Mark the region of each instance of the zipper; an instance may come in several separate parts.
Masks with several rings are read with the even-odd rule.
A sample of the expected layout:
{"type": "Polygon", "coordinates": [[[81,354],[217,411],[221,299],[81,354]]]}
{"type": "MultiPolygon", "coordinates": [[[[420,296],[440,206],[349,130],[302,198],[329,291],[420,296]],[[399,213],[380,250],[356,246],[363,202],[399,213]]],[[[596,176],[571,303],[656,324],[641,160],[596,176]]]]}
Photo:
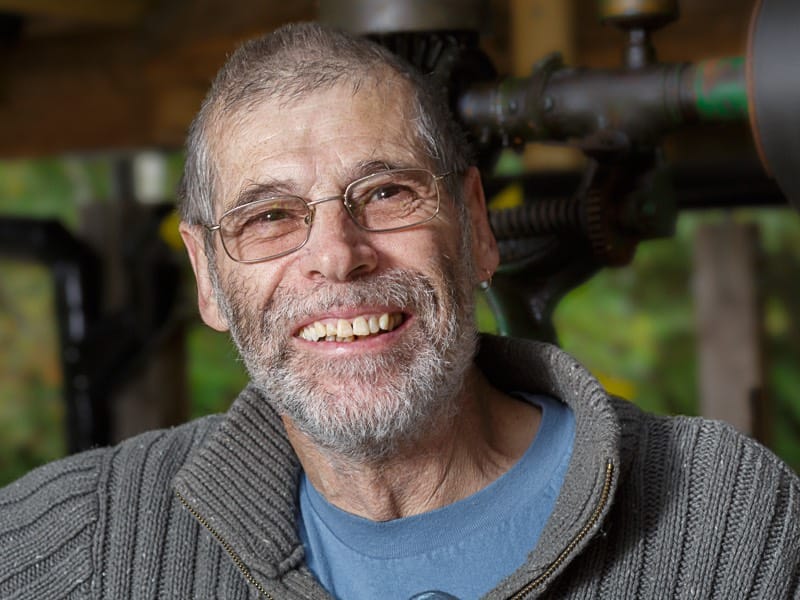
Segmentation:
{"type": "Polygon", "coordinates": [[[512,595],[508,600],[521,600],[527,595],[537,588],[543,585],[566,559],[578,544],[583,540],[598,521],[609,499],[614,470],[612,462],[608,460],[606,465],[605,478],[599,501],[595,509],[587,522],[566,547],[547,568],[542,574],[512,595]]]}
{"type": "Polygon", "coordinates": [[[246,580],[258,590],[261,595],[270,600],[275,600],[254,577],[239,556],[225,539],[214,529],[210,525],[206,519],[191,506],[180,493],[176,491],[176,495],[185,508],[192,514],[202,526],[208,530],[211,534],[222,546],[229,555],[246,580]]]}
{"type": "MultiPolygon", "coordinates": [[[[573,550],[587,535],[599,519],[609,499],[614,470],[613,463],[609,460],[606,465],[605,479],[598,504],[585,525],[541,575],[510,596],[508,600],[521,600],[528,594],[542,585],[559,567],[573,550]]],[[[197,520],[223,547],[247,581],[257,589],[261,595],[270,600],[275,600],[252,575],[241,559],[226,540],[214,529],[210,525],[205,518],[190,505],[180,493],[176,491],[176,496],[183,505],[197,520]]]]}

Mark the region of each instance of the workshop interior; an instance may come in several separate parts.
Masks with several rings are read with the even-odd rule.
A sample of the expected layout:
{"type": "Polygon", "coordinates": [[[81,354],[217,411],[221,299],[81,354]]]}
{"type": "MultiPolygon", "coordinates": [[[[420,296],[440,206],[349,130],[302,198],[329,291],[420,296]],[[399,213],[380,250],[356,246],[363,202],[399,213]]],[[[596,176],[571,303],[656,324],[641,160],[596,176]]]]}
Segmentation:
{"type": "MultiPolygon", "coordinates": [[[[25,469],[37,460],[37,422],[17,425],[21,408],[43,383],[11,359],[25,334],[24,319],[49,322],[52,360],[53,401],[62,437],[52,453],[70,453],[110,443],[146,429],[176,424],[191,417],[191,370],[205,377],[213,365],[190,366],[191,327],[198,322],[185,259],[177,239],[174,194],[185,132],[215,72],[238,42],[293,20],[319,20],[375,39],[437,80],[474,147],[489,203],[490,222],[501,249],[501,264],[481,302],[492,332],[561,344],[566,342],[553,316],[565,300],[608,272],[626,273],[642,247],[675,237],[681,215],[714,214],[691,250],[693,271],[673,301],[693,306],[695,351],[680,361],[691,362],[690,411],[726,420],[776,449],[795,469],[800,468],[800,386],[793,398],[776,396],[769,328],[795,341],[782,365],[800,358],[800,312],[767,316],[766,279],[793,290],[800,261],[770,262],[762,247],[775,242],[741,215],[773,210],[773,221],[800,222],[800,15],[800,2],[787,0],[325,0],[290,3],[165,0],[89,0],[74,5],[54,0],[0,0],[0,169],[0,331],[9,359],[0,374],[0,431],[33,430],[13,448],[0,451],[0,476],[20,473],[9,463],[20,456],[25,469]],[[70,217],[37,209],[36,199],[13,199],[36,164],[36,194],[48,197],[47,169],[62,187],[82,182],[83,194],[67,193],[70,217]],[[37,265],[51,296],[37,314],[23,316],[13,275],[20,265],[37,265]]],[[[236,361],[230,344],[222,340],[210,361],[236,361]]],[[[613,337],[594,322],[598,346],[613,337]]],[[[602,352],[613,365],[615,348],[610,342],[602,352]]],[[[778,374],[792,384],[792,368],[784,366],[778,374]]],[[[633,318],[621,327],[634,329],[642,323],[633,318]]],[[[785,242],[800,253],[800,238],[785,242]]],[[[233,398],[234,387],[216,390],[233,398]]]]}

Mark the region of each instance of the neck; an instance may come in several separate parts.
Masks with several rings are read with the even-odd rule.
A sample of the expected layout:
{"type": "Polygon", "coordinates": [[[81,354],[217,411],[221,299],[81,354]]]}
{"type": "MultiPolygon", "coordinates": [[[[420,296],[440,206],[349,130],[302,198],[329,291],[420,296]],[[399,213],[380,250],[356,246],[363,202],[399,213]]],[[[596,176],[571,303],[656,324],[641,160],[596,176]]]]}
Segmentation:
{"type": "Polygon", "coordinates": [[[541,418],[539,409],[510,397],[490,385],[474,367],[468,375],[459,400],[460,411],[454,420],[426,426],[427,434],[379,461],[362,462],[331,454],[319,448],[285,417],[284,421],[289,438],[311,483],[330,502],[345,511],[376,521],[384,521],[426,512],[452,503],[480,490],[506,472],[523,454],[534,438],[541,418]]]}

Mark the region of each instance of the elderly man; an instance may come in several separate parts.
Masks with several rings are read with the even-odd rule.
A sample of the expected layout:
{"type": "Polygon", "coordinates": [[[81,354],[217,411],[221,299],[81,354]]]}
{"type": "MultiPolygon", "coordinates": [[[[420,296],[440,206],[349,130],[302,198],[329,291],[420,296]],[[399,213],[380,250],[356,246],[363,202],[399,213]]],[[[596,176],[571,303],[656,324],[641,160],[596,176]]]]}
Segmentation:
{"type": "Polygon", "coordinates": [[[477,336],[473,322],[473,292],[491,277],[499,262],[478,173],[470,164],[463,138],[431,83],[379,46],[313,25],[293,25],[243,46],[222,69],[191,130],[183,186],[181,232],[196,274],[200,314],[209,327],[230,332],[253,379],[227,413],[69,458],[37,470],[0,493],[0,598],[448,599],[489,598],[791,598],[800,593],[800,484],[795,474],[768,451],[717,422],[649,417],[625,402],[608,397],[591,376],[559,349],[535,343],[477,336]]]}

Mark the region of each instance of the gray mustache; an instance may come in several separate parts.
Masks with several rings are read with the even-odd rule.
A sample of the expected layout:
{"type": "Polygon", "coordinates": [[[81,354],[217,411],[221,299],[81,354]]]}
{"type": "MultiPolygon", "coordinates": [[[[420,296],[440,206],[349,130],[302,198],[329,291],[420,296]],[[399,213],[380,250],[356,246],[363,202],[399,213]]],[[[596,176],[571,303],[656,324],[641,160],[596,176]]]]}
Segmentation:
{"type": "Polygon", "coordinates": [[[302,298],[298,298],[295,292],[278,288],[264,308],[264,317],[272,320],[295,321],[314,314],[340,308],[350,308],[365,305],[389,305],[417,309],[431,303],[438,304],[435,291],[429,279],[421,273],[396,270],[392,270],[364,279],[349,281],[342,285],[321,284],[302,298]]]}

